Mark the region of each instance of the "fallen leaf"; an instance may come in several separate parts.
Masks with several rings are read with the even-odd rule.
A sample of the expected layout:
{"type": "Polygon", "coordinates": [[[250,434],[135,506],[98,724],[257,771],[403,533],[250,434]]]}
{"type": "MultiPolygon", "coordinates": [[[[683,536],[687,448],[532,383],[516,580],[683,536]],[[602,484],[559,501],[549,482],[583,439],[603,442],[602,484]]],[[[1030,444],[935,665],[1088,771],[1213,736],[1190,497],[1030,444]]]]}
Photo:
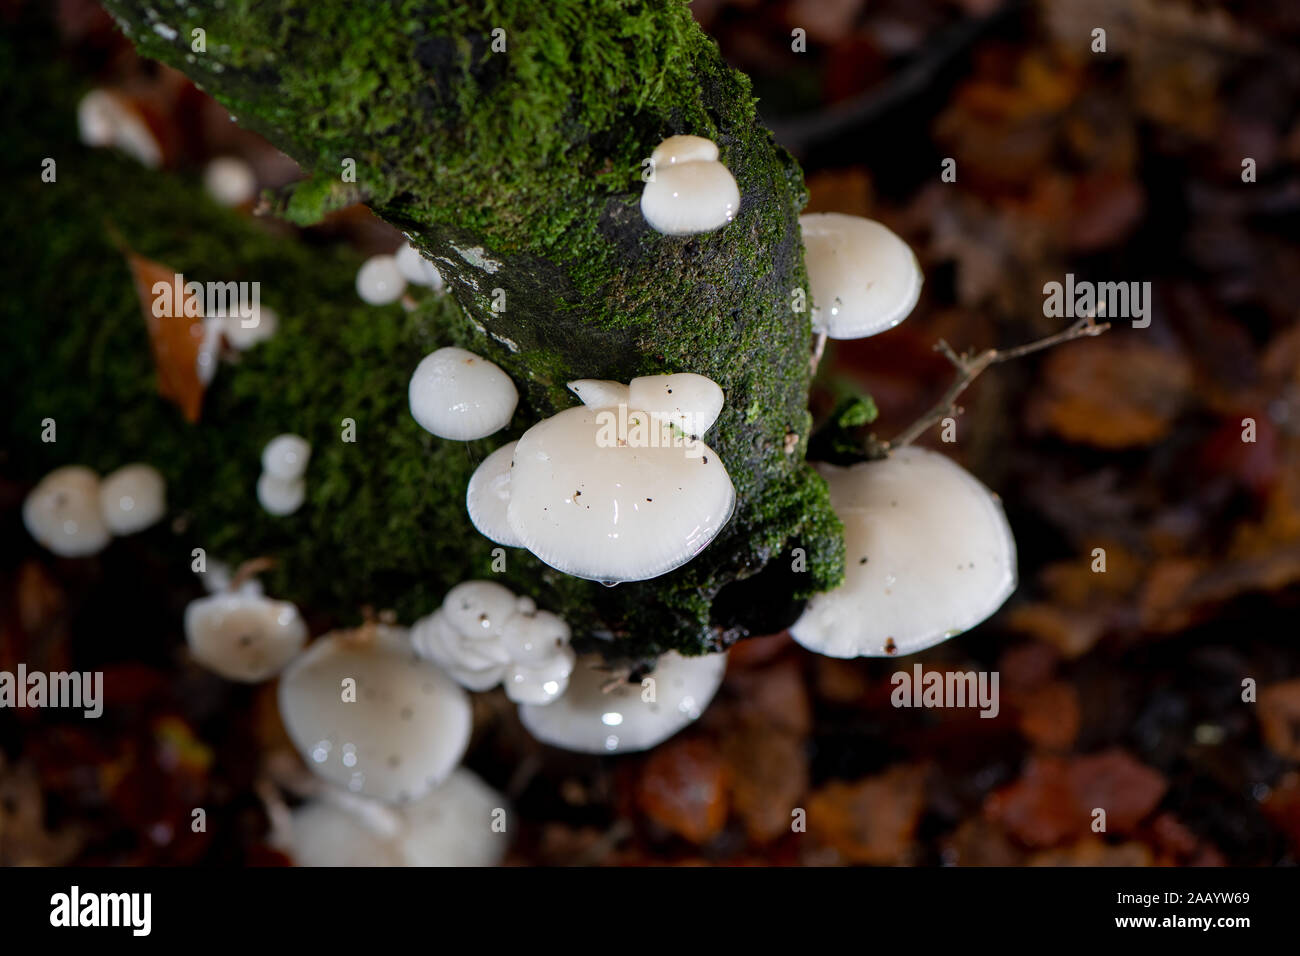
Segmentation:
{"type": "Polygon", "coordinates": [[[188,422],[195,423],[199,419],[205,388],[200,376],[199,356],[205,333],[202,317],[185,316],[180,304],[174,303],[173,311],[183,313],[175,316],[158,316],[154,314],[155,284],[159,283],[174,286],[176,270],[126,250],[126,257],[134,280],[136,292],[147,327],[158,380],[158,389],[161,396],[177,405],[188,422]]]}

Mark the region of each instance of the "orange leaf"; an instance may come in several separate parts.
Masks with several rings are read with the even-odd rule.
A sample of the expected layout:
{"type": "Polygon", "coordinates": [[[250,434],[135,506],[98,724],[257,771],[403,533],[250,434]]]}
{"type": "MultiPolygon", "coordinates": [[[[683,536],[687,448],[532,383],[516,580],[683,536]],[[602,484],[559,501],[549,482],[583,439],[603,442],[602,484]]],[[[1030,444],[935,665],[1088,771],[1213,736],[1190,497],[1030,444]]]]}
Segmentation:
{"type": "Polygon", "coordinates": [[[172,315],[158,316],[154,314],[155,284],[162,282],[172,287],[175,281],[175,270],[126,250],[126,256],[134,279],[136,291],[149,333],[151,348],[158,376],[158,391],[161,396],[178,406],[188,423],[198,422],[205,389],[199,375],[199,353],[204,334],[202,317],[184,316],[184,297],[179,301],[173,301],[172,315]]]}

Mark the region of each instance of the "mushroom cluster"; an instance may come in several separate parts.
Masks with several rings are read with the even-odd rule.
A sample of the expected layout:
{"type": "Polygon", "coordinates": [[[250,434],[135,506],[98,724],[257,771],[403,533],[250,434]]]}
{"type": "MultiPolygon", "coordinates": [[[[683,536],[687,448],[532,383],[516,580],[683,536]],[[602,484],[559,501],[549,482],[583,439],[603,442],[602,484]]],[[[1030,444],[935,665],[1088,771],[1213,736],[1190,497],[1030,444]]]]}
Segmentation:
{"type": "Polygon", "coordinates": [[[82,557],[97,553],[105,547],[113,535],[123,536],[141,531],[159,521],[165,513],[165,480],[153,466],[138,463],[121,467],[101,480],[90,468],[78,465],[64,466],[47,474],[25,498],[22,511],[24,525],[35,540],[55,554],[65,557],[82,557]]]}
{"type": "Polygon", "coordinates": [[[547,744],[576,752],[597,754],[640,751],[654,747],[697,719],[715,696],[726,670],[726,653],[688,657],[670,651],[657,659],[653,672],[636,684],[615,678],[597,655],[579,659],[568,694],[548,706],[524,704],[519,707],[520,720],[532,736],[547,744]]]}
{"type": "Polygon", "coordinates": [[[798,644],[831,657],[890,656],[919,652],[973,627],[996,611],[1013,591],[1017,580],[1015,542],[999,499],[968,472],[942,454],[906,446],[885,459],[841,467],[825,464],[817,466],[829,484],[832,506],[845,527],[846,577],[842,586],[814,596],[790,632],[798,644]]]}
{"type": "Polygon", "coordinates": [[[443,347],[428,355],[420,361],[409,382],[408,396],[411,415],[421,427],[438,437],[451,440],[466,441],[487,437],[508,425],[518,403],[518,393],[513,382],[499,366],[480,356],[459,347],[443,347]]]}
{"type": "Polygon", "coordinates": [[[353,632],[334,632],[313,642],[282,674],[278,690],[279,710],[288,735],[307,765],[319,776],[350,791],[390,803],[407,803],[422,797],[445,780],[458,763],[468,743],[472,723],[469,699],[462,689],[435,666],[416,655],[406,630],[383,625],[370,625],[353,632]]]}
{"type": "Polygon", "coordinates": [[[547,705],[566,691],[575,660],[568,626],[559,616],[537,609],[531,598],[519,597],[501,585],[486,581],[470,581],[461,583],[448,592],[440,609],[411,626],[412,643],[419,655],[439,666],[462,686],[479,692],[503,683],[507,695],[516,702],[547,705]]]}
{"type": "Polygon", "coordinates": [[[832,339],[848,339],[868,337],[896,326],[908,316],[919,298],[923,276],[915,256],[903,240],[879,222],[857,216],[834,213],[812,213],[800,217],[806,264],[813,300],[811,314],[813,330],[832,339]]]}
{"type": "Polygon", "coordinates": [[[533,426],[516,442],[497,450],[482,463],[467,488],[467,510],[478,531],[500,544],[526,548],[549,566],[576,577],[610,583],[651,579],[683,565],[707,547],[730,518],[735,502],[734,488],[722,460],[701,439],[719,416],[725,399],[718,385],[702,375],[682,373],[635,378],[630,384],[584,379],[568,385],[585,404],[563,411],[533,426]]]}
{"type": "Polygon", "coordinates": [[[689,135],[675,135],[663,141],[653,152],[651,158],[651,175],[643,190],[640,205],[645,221],[659,233],[677,236],[710,232],[732,221],[740,209],[740,195],[736,181],[726,166],[720,163],[718,147],[710,139],[689,135]]]}
{"type": "Polygon", "coordinates": [[[459,766],[437,787],[419,799],[398,808],[369,804],[346,792],[330,790],[292,810],[285,832],[280,835],[279,846],[299,866],[322,867],[365,866],[409,866],[416,867],[495,866],[502,861],[509,841],[505,831],[493,825],[507,810],[507,800],[472,772],[459,766]]]}
{"type": "Polygon", "coordinates": [[[257,484],[257,497],[264,510],[275,516],[286,516],[295,512],[305,500],[305,483],[303,478],[311,453],[311,445],[300,436],[286,433],[273,438],[264,448],[261,460],[263,469],[257,484]]]}
{"type": "Polygon", "coordinates": [[[232,586],[223,568],[214,568],[211,578],[205,575],[205,582],[210,582],[214,593],[188,603],[184,616],[184,627],[187,643],[194,658],[201,665],[228,680],[246,683],[260,682],[278,674],[304,646],[308,634],[306,626],[295,604],[267,598],[255,578],[232,586]]]}

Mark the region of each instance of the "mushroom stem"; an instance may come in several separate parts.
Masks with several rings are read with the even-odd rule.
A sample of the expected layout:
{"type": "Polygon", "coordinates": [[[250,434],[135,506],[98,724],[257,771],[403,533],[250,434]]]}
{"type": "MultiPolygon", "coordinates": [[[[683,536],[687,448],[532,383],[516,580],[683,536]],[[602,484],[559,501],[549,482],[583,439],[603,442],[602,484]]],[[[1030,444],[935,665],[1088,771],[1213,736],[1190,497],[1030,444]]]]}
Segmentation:
{"type": "Polygon", "coordinates": [[[974,355],[967,353],[957,354],[946,341],[941,339],[934,348],[948,358],[958,372],[957,377],[936,404],[893,439],[882,444],[886,453],[911,444],[944,418],[961,414],[962,410],[956,403],[957,399],[981,373],[991,366],[1022,357],[1075,339],[1100,335],[1111,327],[1109,323],[1097,324],[1093,315],[1087,315],[1066,329],[1045,338],[1004,350],[989,349],[974,355]]]}
{"type": "Polygon", "coordinates": [[[815,376],[824,352],[828,336],[826,332],[816,333],[813,351],[810,361],[811,374],[815,376]]]}
{"type": "Polygon", "coordinates": [[[243,584],[257,575],[269,570],[275,566],[275,559],[267,556],[261,556],[246,561],[238,566],[230,581],[229,590],[237,592],[243,584]]]}

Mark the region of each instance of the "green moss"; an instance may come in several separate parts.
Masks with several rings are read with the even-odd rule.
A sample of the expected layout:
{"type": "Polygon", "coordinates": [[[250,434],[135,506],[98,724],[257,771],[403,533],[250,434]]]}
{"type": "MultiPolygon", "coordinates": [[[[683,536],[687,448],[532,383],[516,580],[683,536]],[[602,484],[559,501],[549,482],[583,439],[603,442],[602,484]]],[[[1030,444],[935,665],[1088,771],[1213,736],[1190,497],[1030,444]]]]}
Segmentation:
{"type": "MultiPolygon", "coordinates": [[[[3,385],[21,423],[52,415],[82,430],[56,449],[22,442],[26,478],[73,456],[103,468],[133,456],[158,463],[191,513],[190,538],[224,559],[271,552],[281,557],[278,589],[313,606],[353,614],[361,603],[396,607],[406,618],[429,611],[450,583],[489,572],[490,544],[471,532],[462,513],[463,486],[474,465],[501,440],[448,446],[419,431],[405,410],[406,379],[423,353],[452,341],[489,356],[512,374],[524,395],[514,430],[572,403],[565,381],[687,370],[709,375],[723,387],[728,403],[709,440],[734,478],[739,502],[732,522],[702,556],[663,579],[605,589],[556,574],[511,550],[508,579],[572,618],[580,632],[610,631],[633,656],[671,647],[694,653],[718,644],[709,610],[720,588],[754,574],[795,542],[809,552],[805,593],[834,585],[842,573],[842,543],[823,482],[802,463],[810,426],[806,406],[810,329],[789,307],[793,288],[806,286],[796,220],[805,197],[799,168],[757,124],[749,81],[726,66],[682,3],[607,0],[585,3],[509,0],[475,5],[429,2],[228,2],[222,10],[161,10],[174,41],[154,32],[154,8],[134,0],[107,0],[142,50],[190,73],[245,125],[260,131],[314,173],[283,203],[286,217],[308,223],[359,191],[439,262],[459,304],[432,298],[413,313],[362,306],[351,289],[356,257],[280,239],[200,200],[190,186],[69,145],[57,190],[23,184],[19,215],[38,220],[41,241],[9,263],[17,275],[43,268],[49,275],[27,289],[7,330],[25,362],[3,385]],[[218,375],[201,425],[191,430],[155,397],[143,329],[120,256],[109,244],[101,220],[110,219],[135,248],[197,279],[256,280],[284,320],[281,334],[218,375]],[[733,224],[708,235],[677,239],[652,232],[638,213],[641,161],[662,138],[678,131],[711,136],[742,187],[742,210],[733,224]],[[306,508],[288,520],[262,515],[253,494],[261,445],[279,431],[299,431],[316,446],[306,508]],[[38,324],[30,309],[57,302],[60,325],[38,324]],[[344,157],[357,160],[357,185],[334,181],[344,157]],[[207,54],[191,54],[188,37],[193,27],[206,29],[207,54]],[[102,409],[123,424],[105,431],[86,427],[102,409]],[[343,417],[357,421],[357,445],[338,441],[343,417]],[[492,29],[505,29],[506,53],[492,52],[492,29]]],[[[71,101],[57,108],[70,125],[71,101]]]]}

